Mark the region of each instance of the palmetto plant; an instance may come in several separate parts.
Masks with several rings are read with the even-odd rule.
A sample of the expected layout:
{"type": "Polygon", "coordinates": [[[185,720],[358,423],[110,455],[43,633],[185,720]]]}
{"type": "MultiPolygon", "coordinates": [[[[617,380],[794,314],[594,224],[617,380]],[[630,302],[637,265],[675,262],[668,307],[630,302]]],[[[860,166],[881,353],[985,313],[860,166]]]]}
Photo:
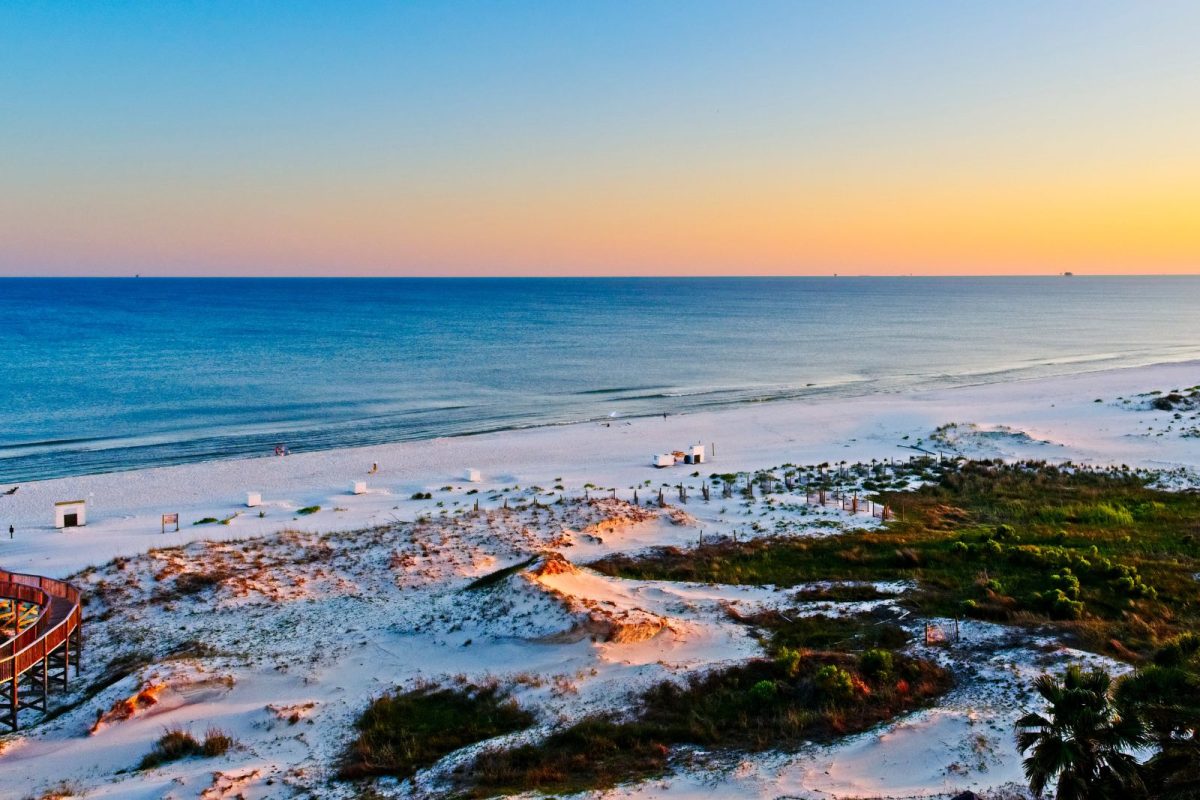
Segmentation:
{"type": "Polygon", "coordinates": [[[1148,737],[1158,752],[1144,764],[1144,774],[1151,796],[1165,800],[1182,800],[1200,797],[1200,635],[1187,634],[1173,641],[1156,654],[1155,663],[1121,680],[1113,697],[1124,715],[1136,715],[1145,725],[1148,737]]]}
{"type": "Polygon", "coordinates": [[[1028,754],[1022,764],[1032,792],[1041,796],[1050,782],[1056,780],[1056,800],[1096,800],[1137,797],[1144,793],[1138,762],[1129,752],[1147,742],[1144,730],[1136,715],[1121,715],[1112,702],[1113,681],[1106,671],[1096,670],[1084,673],[1078,666],[1070,666],[1061,680],[1044,674],[1035,681],[1035,688],[1048,704],[1047,715],[1031,713],[1017,721],[1019,751],[1028,754]]]}

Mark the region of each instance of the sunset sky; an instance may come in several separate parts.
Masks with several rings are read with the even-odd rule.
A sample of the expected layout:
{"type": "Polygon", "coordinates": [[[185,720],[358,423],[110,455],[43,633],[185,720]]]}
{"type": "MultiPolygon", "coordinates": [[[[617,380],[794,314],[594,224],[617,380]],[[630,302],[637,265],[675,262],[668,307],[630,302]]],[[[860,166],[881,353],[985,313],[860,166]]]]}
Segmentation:
{"type": "Polygon", "coordinates": [[[1200,3],[1192,2],[544,2],[14,2],[0,4],[0,274],[263,274],[397,275],[792,274],[1192,273],[1200,272],[1200,3]]]}

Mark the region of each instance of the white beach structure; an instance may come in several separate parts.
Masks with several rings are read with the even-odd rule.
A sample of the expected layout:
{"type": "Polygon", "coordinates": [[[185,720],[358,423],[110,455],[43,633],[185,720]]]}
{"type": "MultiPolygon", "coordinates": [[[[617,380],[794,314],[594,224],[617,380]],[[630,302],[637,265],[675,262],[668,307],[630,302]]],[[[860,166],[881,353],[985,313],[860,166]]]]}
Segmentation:
{"type": "Polygon", "coordinates": [[[481,472],[477,469],[469,468],[465,470],[465,481],[473,483],[479,483],[481,480],[481,472]]]}
{"type": "Polygon", "coordinates": [[[54,506],[55,516],[55,528],[61,529],[86,525],[86,500],[73,500],[56,502],[54,506]]]}
{"type": "Polygon", "coordinates": [[[660,468],[674,466],[675,462],[675,457],[673,453],[664,453],[654,455],[652,461],[653,466],[660,468]]]}
{"type": "Polygon", "coordinates": [[[686,455],[685,463],[694,464],[700,464],[704,462],[705,458],[705,447],[701,443],[690,447],[686,455]]]}
{"type": "Polygon", "coordinates": [[[352,481],[351,493],[355,495],[361,495],[367,493],[367,485],[365,481],[352,481]]]}
{"type": "Polygon", "coordinates": [[[260,492],[247,492],[246,497],[246,506],[251,508],[260,506],[262,501],[260,492]]]}

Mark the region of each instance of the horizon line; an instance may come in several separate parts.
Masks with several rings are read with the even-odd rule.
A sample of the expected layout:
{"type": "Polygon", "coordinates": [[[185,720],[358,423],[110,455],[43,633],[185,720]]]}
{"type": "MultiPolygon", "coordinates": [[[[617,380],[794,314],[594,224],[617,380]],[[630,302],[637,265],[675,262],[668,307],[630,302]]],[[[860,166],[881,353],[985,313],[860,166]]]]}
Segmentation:
{"type": "Polygon", "coordinates": [[[1118,273],[1083,273],[1071,271],[1048,273],[761,273],[746,274],[730,273],[657,273],[649,274],[635,273],[560,275],[534,274],[409,274],[404,275],[358,274],[251,274],[247,275],[231,274],[78,274],[48,275],[0,274],[0,280],[70,280],[74,279],[139,280],[211,279],[220,280],[409,280],[474,280],[485,279],[508,280],[578,280],[601,279],[752,279],[857,278],[1034,278],[1045,277],[1124,278],[1179,278],[1200,277],[1200,272],[1118,273]]]}

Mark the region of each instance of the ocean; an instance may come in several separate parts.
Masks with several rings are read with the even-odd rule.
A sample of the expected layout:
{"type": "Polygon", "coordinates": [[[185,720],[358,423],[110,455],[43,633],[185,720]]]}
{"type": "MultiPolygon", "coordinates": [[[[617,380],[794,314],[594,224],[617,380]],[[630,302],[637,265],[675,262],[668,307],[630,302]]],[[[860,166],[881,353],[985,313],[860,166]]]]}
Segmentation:
{"type": "Polygon", "coordinates": [[[0,484],[211,459],[269,455],[282,443],[294,452],[629,416],[688,412],[736,404],[943,387],[1200,358],[1200,277],[888,278],[327,279],[0,279],[0,484]]]}

